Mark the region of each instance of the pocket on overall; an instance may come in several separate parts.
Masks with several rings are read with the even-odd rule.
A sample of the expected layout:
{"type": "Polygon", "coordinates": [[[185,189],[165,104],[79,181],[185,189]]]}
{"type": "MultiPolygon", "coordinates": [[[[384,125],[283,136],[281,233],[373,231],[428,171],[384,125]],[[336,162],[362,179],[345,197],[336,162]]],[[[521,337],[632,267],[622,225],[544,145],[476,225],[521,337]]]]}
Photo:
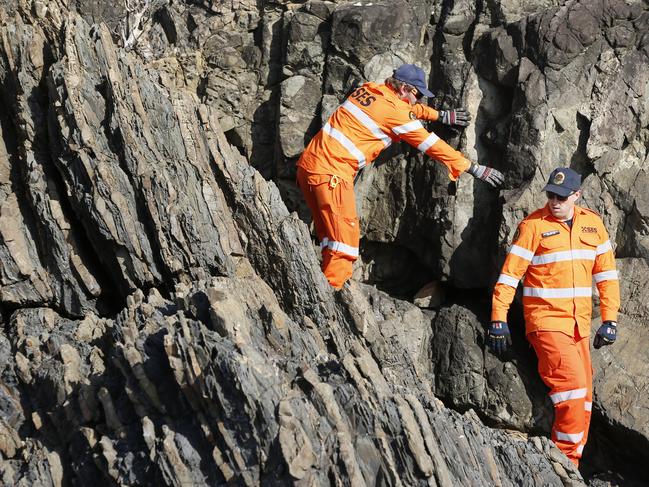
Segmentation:
{"type": "Polygon", "coordinates": [[[530,337],[538,359],[538,372],[545,383],[546,378],[552,377],[557,370],[561,367],[562,362],[561,345],[554,340],[555,334],[561,332],[532,332],[534,336],[530,337]]]}
{"type": "Polygon", "coordinates": [[[600,236],[596,233],[583,233],[579,235],[579,239],[582,245],[586,248],[596,249],[600,242],[600,236]]]}
{"type": "Polygon", "coordinates": [[[334,227],[335,239],[338,243],[337,248],[332,249],[344,253],[345,257],[351,260],[355,260],[358,256],[360,232],[359,220],[357,216],[355,200],[353,188],[353,184],[345,181],[338,184],[335,188],[331,188],[332,194],[332,208],[334,227]]]}

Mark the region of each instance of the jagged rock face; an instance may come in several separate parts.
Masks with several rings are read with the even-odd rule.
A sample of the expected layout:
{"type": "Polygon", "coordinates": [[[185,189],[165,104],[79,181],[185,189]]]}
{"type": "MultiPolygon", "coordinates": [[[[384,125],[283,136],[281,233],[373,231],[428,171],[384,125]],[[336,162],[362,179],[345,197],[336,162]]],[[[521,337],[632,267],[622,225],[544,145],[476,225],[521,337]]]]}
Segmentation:
{"type": "Polygon", "coordinates": [[[504,361],[483,350],[488,304],[459,290],[487,288],[494,278],[517,220],[543,202],[539,190],[556,161],[568,161],[585,173],[585,203],[602,212],[618,250],[624,300],[619,344],[594,354],[596,379],[592,457],[592,475],[624,466],[643,462],[647,452],[646,345],[646,176],[646,5],[619,1],[558,1],[236,2],[131,1],[125,2],[0,2],[0,321],[0,476],[4,485],[181,485],[258,484],[445,485],[581,485],[580,475],[546,438],[492,429],[485,424],[531,433],[548,433],[551,409],[518,320],[514,319],[514,351],[504,361]],[[425,310],[366,285],[354,284],[335,294],[323,278],[308,227],[289,209],[300,208],[292,181],[299,152],[356,81],[384,79],[401,62],[417,62],[429,72],[437,107],[467,105],[476,122],[462,133],[432,127],[474,159],[506,171],[509,187],[500,195],[465,176],[452,186],[439,166],[396,146],[362,174],[356,187],[363,226],[363,255],[354,276],[404,298],[435,276],[453,284],[441,309],[425,310]]]}

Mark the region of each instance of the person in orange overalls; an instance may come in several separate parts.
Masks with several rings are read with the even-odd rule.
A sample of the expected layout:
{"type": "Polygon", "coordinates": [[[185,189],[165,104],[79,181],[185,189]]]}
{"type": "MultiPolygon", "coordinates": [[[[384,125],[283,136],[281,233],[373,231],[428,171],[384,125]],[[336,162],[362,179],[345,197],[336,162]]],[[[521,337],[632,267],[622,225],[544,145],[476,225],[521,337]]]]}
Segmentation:
{"type": "Polygon", "coordinates": [[[572,169],[561,167],[553,171],[545,188],[548,203],[525,218],[518,227],[493,293],[491,323],[487,335],[487,343],[492,351],[501,352],[506,350],[510,337],[506,314],[523,275],[523,306],[527,338],[537,354],[539,375],[548,387],[555,413],[551,439],[577,467],[588,437],[592,404],[592,370],[589,341],[592,309],[592,281],[595,281],[600,296],[602,324],[596,333],[593,346],[597,349],[614,342],[617,335],[617,314],[620,303],[619,284],[613,249],[601,218],[594,211],[574,205],[580,196],[581,176],[572,169]]]}
{"type": "Polygon", "coordinates": [[[455,180],[465,171],[497,188],[503,183],[503,175],[495,169],[473,163],[425,128],[420,120],[440,121],[448,125],[467,126],[471,116],[463,109],[439,111],[417,102],[424,96],[434,96],[427,88],[424,71],[413,64],[403,64],[382,84],[366,83],[355,90],[333,114],[308,145],[297,163],[297,180],[312,215],[316,232],[322,251],[322,269],[329,283],[338,290],[352,276],[352,265],[359,255],[360,228],[356,210],[353,184],[356,173],[375,159],[381,151],[395,142],[403,140],[446,166],[451,180],[455,180]]]}

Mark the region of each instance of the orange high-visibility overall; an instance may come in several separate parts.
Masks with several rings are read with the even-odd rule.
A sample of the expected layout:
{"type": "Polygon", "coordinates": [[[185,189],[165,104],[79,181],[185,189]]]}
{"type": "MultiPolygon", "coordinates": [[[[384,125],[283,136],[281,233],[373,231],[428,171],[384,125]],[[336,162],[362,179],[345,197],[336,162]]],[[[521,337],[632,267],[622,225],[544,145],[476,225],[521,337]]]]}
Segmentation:
{"type": "Polygon", "coordinates": [[[376,158],[381,151],[395,142],[403,140],[446,166],[451,180],[456,180],[459,175],[470,167],[470,161],[439,138],[425,129],[420,120],[438,120],[438,112],[430,107],[420,104],[411,105],[405,101],[399,99],[396,92],[385,84],[366,83],[353,92],[345,102],[335,110],[325,125],[310,142],[298,161],[297,179],[311,212],[323,255],[322,269],[330,284],[339,289],[351,275],[353,262],[357,259],[360,235],[353,190],[353,181],[357,172],[376,158]]]}
{"type": "Polygon", "coordinates": [[[616,321],[620,302],[619,284],[614,255],[608,234],[600,217],[593,211],[575,205],[572,226],[553,217],[547,206],[536,211],[523,220],[518,228],[494,290],[491,321],[507,321],[507,313],[519,282],[523,278],[523,303],[527,338],[534,348],[538,358],[538,371],[543,381],[550,389],[549,394],[556,410],[551,438],[577,466],[587,440],[592,406],[592,370],[589,341],[592,309],[592,281],[595,281],[600,296],[602,320],[616,321]]]}

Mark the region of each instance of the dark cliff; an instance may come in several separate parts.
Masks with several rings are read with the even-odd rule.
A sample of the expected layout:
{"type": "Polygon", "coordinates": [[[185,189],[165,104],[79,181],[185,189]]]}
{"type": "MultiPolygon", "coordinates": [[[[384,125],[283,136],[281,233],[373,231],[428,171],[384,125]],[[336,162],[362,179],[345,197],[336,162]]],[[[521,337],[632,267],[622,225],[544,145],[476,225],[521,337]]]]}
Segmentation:
{"type": "Polygon", "coordinates": [[[582,477],[547,438],[551,408],[518,320],[513,320],[514,350],[501,359],[484,350],[484,322],[488,318],[490,290],[517,221],[543,203],[542,187],[551,169],[561,162],[584,173],[584,204],[601,213],[616,247],[623,295],[618,343],[593,355],[596,371],[593,428],[582,469],[590,485],[642,485],[649,448],[649,345],[647,278],[649,250],[649,4],[621,0],[519,1],[418,0],[341,2],[131,0],[124,2],[0,0],[0,478],[4,485],[583,485],[582,477]],[[498,193],[465,176],[451,186],[439,166],[397,146],[362,174],[356,189],[364,237],[352,287],[335,294],[320,273],[318,256],[293,179],[295,162],[303,147],[356,81],[383,79],[402,62],[416,62],[429,73],[436,108],[467,106],[475,122],[463,131],[430,127],[473,159],[505,172],[507,187],[498,193]]]}

